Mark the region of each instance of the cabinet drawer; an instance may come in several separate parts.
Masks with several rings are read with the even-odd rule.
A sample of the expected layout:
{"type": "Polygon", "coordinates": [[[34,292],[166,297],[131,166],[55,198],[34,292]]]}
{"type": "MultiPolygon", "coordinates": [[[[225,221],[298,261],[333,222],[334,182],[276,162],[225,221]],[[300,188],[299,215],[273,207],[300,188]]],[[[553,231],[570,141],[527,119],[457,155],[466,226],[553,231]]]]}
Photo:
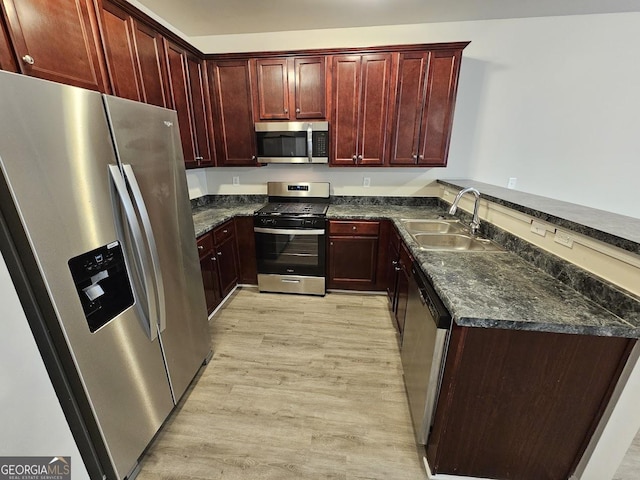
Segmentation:
{"type": "Polygon", "coordinates": [[[233,222],[229,221],[214,230],[213,234],[214,240],[214,245],[219,245],[227,239],[234,236],[235,232],[233,222]]]}
{"type": "Polygon", "coordinates": [[[350,235],[366,235],[377,236],[379,233],[380,222],[374,221],[375,222],[359,221],[330,221],[329,228],[329,234],[350,235]]]}
{"type": "Polygon", "coordinates": [[[199,256],[201,257],[206,254],[213,249],[213,237],[210,231],[197,239],[197,247],[199,256]]]}

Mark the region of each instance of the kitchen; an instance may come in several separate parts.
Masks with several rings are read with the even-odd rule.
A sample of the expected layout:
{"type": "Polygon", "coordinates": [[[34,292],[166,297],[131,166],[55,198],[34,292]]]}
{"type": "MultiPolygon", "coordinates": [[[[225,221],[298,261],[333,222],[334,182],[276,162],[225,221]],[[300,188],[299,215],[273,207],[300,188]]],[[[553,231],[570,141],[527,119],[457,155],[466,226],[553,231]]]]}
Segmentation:
{"type": "MultiPolygon", "coordinates": [[[[637,120],[629,106],[637,104],[637,67],[628,63],[622,46],[634,45],[637,13],[438,23],[376,27],[312,32],[296,38],[295,49],[424,43],[447,41],[472,41],[464,50],[448,166],[444,169],[332,169],[325,166],[289,166],[204,168],[187,171],[190,197],[194,199],[208,195],[264,195],[266,181],[310,180],[331,182],[333,195],[382,196],[438,196],[441,187],[432,181],[438,178],[472,178],[496,185],[506,185],[508,177],[518,178],[517,188],[553,198],[561,199],[637,218],[638,213],[632,181],[638,165],[631,160],[635,145],[632,140],[637,120]],[[598,167],[605,156],[608,176],[598,167]],[[592,55],[597,55],[599,66],[594,72],[592,55]],[[599,113],[597,122],[592,112],[595,108],[599,113]],[[370,187],[361,186],[369,177],[370,187]],[[538,90],[544,87],[544,101],[538,90]],[[531,138],[542,140],[531,144],[531,138]]],[[[275,32],[245,36],[215,36],[207,38],[201,34],[192,34],[194,44],[203,51],[215,53],[292,49],[290,35],[275,32]]]]}

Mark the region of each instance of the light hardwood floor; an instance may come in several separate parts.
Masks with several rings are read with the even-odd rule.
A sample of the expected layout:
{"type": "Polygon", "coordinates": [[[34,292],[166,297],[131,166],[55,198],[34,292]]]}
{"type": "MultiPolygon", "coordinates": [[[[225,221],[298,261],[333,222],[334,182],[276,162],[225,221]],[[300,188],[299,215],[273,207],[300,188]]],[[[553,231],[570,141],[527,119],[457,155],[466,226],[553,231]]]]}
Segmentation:
{"type": "Polygon", "coordinates": [[[275,480],[342,479],[426,480],[415,444],[402,377],[402,371],[395,333],[385,296],[359,295],[332,293],[323,298],[316,297],[258,293],[256,289],[244,288],[238,290],[210,323],[214,354],[212,362],[202,370],[174,413],[153,442],[143,461],[138,480],[190,478],[195,479],[271,479],[275,480]]]}

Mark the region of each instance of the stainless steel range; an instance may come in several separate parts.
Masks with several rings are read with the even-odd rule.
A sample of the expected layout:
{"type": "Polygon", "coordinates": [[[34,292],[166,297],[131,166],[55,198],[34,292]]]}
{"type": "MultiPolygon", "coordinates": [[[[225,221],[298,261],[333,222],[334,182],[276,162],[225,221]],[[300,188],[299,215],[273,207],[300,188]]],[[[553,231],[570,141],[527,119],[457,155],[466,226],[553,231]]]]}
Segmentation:
{"type": "Polygon", "coordinates": [[[325,295],[326,289],[325,274],[326,242],[326,213],[329,204],[330,184],[322,182],[302,183],[268,182],[267,187],[269,203],[254,214],[254,226],[258,275],[258,284],[260,291],[273,292],[325,295]]]}

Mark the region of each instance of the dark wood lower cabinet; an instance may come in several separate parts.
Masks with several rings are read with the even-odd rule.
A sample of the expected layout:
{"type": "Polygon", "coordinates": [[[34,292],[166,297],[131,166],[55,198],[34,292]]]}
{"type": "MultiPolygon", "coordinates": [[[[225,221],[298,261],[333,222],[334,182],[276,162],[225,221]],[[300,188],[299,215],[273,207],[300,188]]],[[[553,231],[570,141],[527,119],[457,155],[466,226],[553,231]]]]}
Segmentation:
{"type": "Polygon", "coordinates": [[[220,303],[221,299],[216,262],[218,262],[212,250],[200,256],[200,264],[203,282],[206,303],[208,313],[211,314],[220,303]]]}
{"type": "Polygon", "coordinates": [[[569,478],[586,447],[609,399],[636,339],[631,339],[482,328],[467,328],[454,325],[432,432],[427,445],[427,456],[432,473],[512,480],[559,480],[569,478]]]}
{"type": "Polygon", "coordinates": [[[230,220],[210,232],[199,237],[197,242],[200,258],[200,263],[208,311],[211,313],[227,295],[231,292],[238,282],[239,276],[235,223],[230,220]]]}
{"type": "Polygon", "coordinates": [[[352,221],[344,221],[330,220],[329,225],[328,271],[328,288],[359,290],[375,290],[378,271],[378,247],[380,222],[352,221]]]}
{"type": "Polygon", "coordinates": [[[198,238],[197,245],[200,260],[200,264],[206,303],[208,314],[212,313],[222,300],[218,277],[217,258],[213,246],[213,234],[210,232],[198,238]]]}
{"type": "Polygon", "coordinates": [[[238,250],[239,266],[239,274],[238,283],[256,285],[257,283],[257,263],[256,258],[255,235],[253,229],[253,217],[247,217],[244,216],[235,218],[236,234],[238,250]]]}

